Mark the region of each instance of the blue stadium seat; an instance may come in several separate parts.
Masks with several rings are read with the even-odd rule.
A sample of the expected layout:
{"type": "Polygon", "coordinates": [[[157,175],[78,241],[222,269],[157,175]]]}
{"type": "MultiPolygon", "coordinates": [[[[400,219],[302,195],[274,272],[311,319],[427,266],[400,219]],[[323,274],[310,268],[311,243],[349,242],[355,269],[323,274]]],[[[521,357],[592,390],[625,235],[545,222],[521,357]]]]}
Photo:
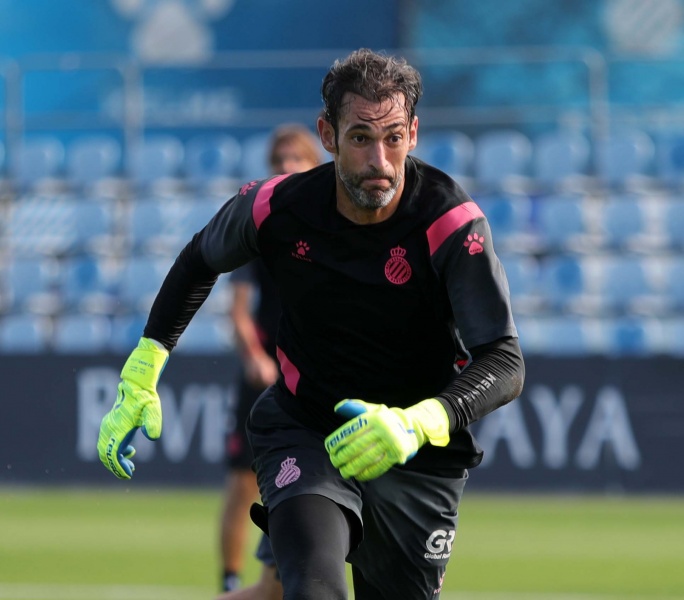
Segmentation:
{"type": "Polygon", "coordinates": [[[677,316],[662,322],[663,334],[663,352],[670,355],[680,357],[684,357],[684,316],[677,316]]]}
{"type": "Polygon", "coordinates": [[[514,314],[534,314],[539,310],[541,305],[538,287],[539,283],[539,266],[537,261],[533,256],[506,253],[498,255],[505,270],[508,282],[514,314]]]}
{"type": "Polygon", "coordinates": [[[50,326],[48,320],[44,317],[26,313],[7,315],[0,319],[0,353],[11,354],[36,354],[48,350],[50,339],[50,326]]]}
{"type": "Polygon", "coordinates": [[[684,135],[680,134],[663,136],[657,141],[656,150],[657,173],[661,181],[674,188],[679,188],[684,182],[684,135]]]}
{"type": "Polygon", "coordinates": [[[574,302],[585,294],[588,289],[587,273],[583,261],[579,256],[571,254],[559,254],[545,257],[540,263],[540,294],[549,310],[562,312],[570,310],[574,302]]]}
{"type": "Polygon", "coordinates": [[[198,313],[181,336],[174,352],[186,354],[225,354],[232,346],[232,338],[229,320],[225,316],[217,315],[210,315],[198,313]]]}
{"type": "Polygon", "coordinates": [[[112,314],[117,310],[118,298],[116,291],[116,282],[117,270],[114,262],[91,254],[87,254],[61,259],[61,278],[60,287],[63,303],[67,310],[77,310],[89,313],[106,314],[112,314]]]}
{"type": "Polygon", "coordinates": [[[56,286],[59,275],[59,267],[57,262],[50,258],[24,256],[26,257],[16,257],[10,260],[4,276],[4,285],[7,296],[7,305],[6,310],[14,312],[26,311],[46,315],[53,314],[61,309],[61,300],[56,286]]]}
{"type": "Polygon", "coordinates": [[[677,196],[668,198],[665,202],[665,205],[662,210],[663,228],[662,232],[666,237],[666,243],[678,251],[684,251],[684,197],[677,196]]]}
{"type": "Polygon", "coordinates": [[[138,142],[133,148],[129,160],[128,169],[134,182],[143,190],[154,189],[161,187],[165,189],[178,187],[178,179],[181,175],[184,157],[184,147],[181,141],[173,135],[151,135],[138,142]]]}
{"type": "Polygon", "coordinates": [[[524,353],[532,355],[557,356],[580,356],[588,354],[596,354],[601,352],[600,337],[598,333],[597,323],[592,319],[577,316],[559,315],[552,315],[548,316],[530,317],[515,320],[519,331],[521,347],[524,353]]]}
{"type": "Polygon", "coordinates": [[[64,164],[65,151],[62,142],[54,136],[36,136],[24,138],[18,146],[10,167],[11,175],[20,188],[30,188],[43,184],[60,177],[64,164]]]}
{"type": "Polygon", "coordinates": [[[58,353],[65,354],[73,354],[101,352],[108,349],[111,332],[111,325],[109,319],[99,315],[66,314],[60,316],[55,320],[53,338],[53,350],[58,353]]]}
{"type": "Polygon", "coordinates": [[[598,216],[603,246],[615,250],[652,251],[657,244],[662,245],[662,238],[649,235],[649,223],[645,205],[649,201],[648,197],[642,197],[638,195],[617,195],[613,194],[599,204],[598,216]]]}
{"type": "Polygon", "coordinates": [[[647,262],[635,256],[625,255],[617,255],[597,259],[600,275],[598,279],[598,291],[601,308],[608,311],[620,313],[627,313],[640,312],[640,307],[644,306],[644,301],[653,297],[657,290],[647,267],[647,262]]]}
{"type": "Polygon", "coordinates": [[[121,168],[122,151],[120,142],[115,137],[104,135],[88,135],[76,139],[68,145],[66,161],[67,165],[67,177],[73,186],[89,188],[109,178],[116,176],[121,168]]]}
{"type": "Polygon", "coordinates": [[[131,256],[125,262],[122,267],[118,281],[117,291],[122,310],[126,311],[146,313],[150,309],[153,301],[167,273],[173,262],[174,258],[170,257],[143,256],[135,257],[131,256]]]}
{"type": "Polygon", "coordinates": [[[667,259],[661,259],[663,266],[663,292],[665,296],[665,303],[670,311],[684,315],[684,255],[679,254],[667,259]]]}
{"type": "Polygon", "coordinates": [[[478,137],[475,142],[475,159],[474,164],[475,184],[478,188],[493,189],[507,189],[518,191],[529,184],[529,180],[532,152],[532,145],[530,139],[524,134],[518,131],[504,129],[491,131],[478,137]]]}
{"type": "Polygon", "coordinates": [[[181,197],[150,197],[143,199],[139,199],[133,202],[129,211],[126,230],[130,237],[130,247],[140,251],[164,254],[176,254],[191,240],[192,236],[203,228],[214,215],[223,201],[206,198],[197,200],[181,197]]]}
{"type": "Polygon", "coordinates": [[[619,188],[638,186],[652,182],[648,174],[653,162],[655,154],[655,147],[653,141],[649,135],[643,131],[635,129],[625,129],[612,132],[597,142],[597,161],[598,175],[602,183],[610,187],[619,188]]]}
{"type": "Polygon", "coordinates": [[[192,137],[185,144],[185,173],[190,183],[197,189],[201,190],[218,191],[237,186],[235,182],[240,173],[242,149],[238,140],[232,136],[224,134],[206,134],[192,137]]]}
{"type": "Polygon", "coordinates": [[[113,352],[128,355],[137,344],[139,339],[143,334],[144,328],[147,321],[147,313],[134,313],[130,314],[113,316],[112,320],[112,330],[110,340],[109,349],[113,352]]]}
{"type": "Polygon", "coordinates": [[[419,135],[418,145],[412,154],[446,173],[465,187],[472,176],[472,165],[474,154],[474,145],[471,139],[464,133],[457,131],[430,132],[419,135]]]}
{"type": "Polygon", "coordinates": [[[586,186],[589,173],[590,144],[586,136],[576,131],[556,130],[542,134],[534,140],[533,157],[533,174],[542,187],[551,190],[556,190],[569,188],[576,189],[581,189],[586,186]]]}
{"type": "Polygon", "coordinates": [[[248,181],[266,178],[270,175],[270,168],[268,162],[268,151],[270,146],[271,136],[271,132],[252,134],[242,141],[241,177],[244,181],[248,181]]]}
{"type": "Polygon", "coordinates": [[[634,317],[616,317],[618,318],[604,320],[603,325],[606,331],[606,354],[613,356],[646,356],[656,354],[660,354],[665,346],[664,333],[659,320],[634,317]]]}
{"type": "Polygon", "coordinates": [[[554,252],[570,251],[581,252],[593,251],[596,247],[598,239],[590,233],[590,221],[586,206],[587,200],[584,196],[572,194],[565,194],[561,195],[546,195],[537,199],[535,207],[535,236],[540,250],[554,252]]]}
{"type": "Polygon", "coordinates": [[[115,219],[113,212],[107,204],[63,195],[36,194],[22,196],[11,204],[9,212],[9,221],[7,240],[9,246],[16,254],[25,255],[47,254],[52,256],[84,251],[107,251],[112,243],[115,219]]]}
{"type": "Polygon", "coordinates": [[[533,203],[530,197],[524,194],[507,194],[500,193],[490,195],[476,196],[475,201],[484,213],[491,228],[494,244],[497,251],[502,250],[514,252],[527,252],[535,241],[532,228],[533,203]]]}

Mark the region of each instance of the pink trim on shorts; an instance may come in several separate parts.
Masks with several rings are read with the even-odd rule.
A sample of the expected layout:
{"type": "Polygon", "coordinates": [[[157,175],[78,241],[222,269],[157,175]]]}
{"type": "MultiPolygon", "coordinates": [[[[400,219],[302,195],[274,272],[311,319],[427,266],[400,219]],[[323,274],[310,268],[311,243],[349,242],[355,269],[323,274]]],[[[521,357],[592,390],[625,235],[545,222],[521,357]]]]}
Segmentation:
{"type": "Polygon", "coordinates": [[[291,174],[284,174],[272,178],[263,184],[257,193],[252,209],[253,217],[257,230],[258,230],[265,219],[267,218],[271,211],[270,206],[270,200],[274,192],[275,186],[291,174]]]}
{"type": "Polygon", "coordinates": [[[300,377],[300,373],[296,367],[285,354],[280,347],[276,346],[276,350],[277,358],[280,364],[281,371],[285,381],[286,386],[291,393],[295,396],[300,377]]]}
{"type": "Polygon", "coordinates": [[[469,201],[455,207],[440,217],[428,228],[427,233],[430,253],[431,257],[447,238],[454,232],[471,221],[484,215],[475,202],[469,201]]]}

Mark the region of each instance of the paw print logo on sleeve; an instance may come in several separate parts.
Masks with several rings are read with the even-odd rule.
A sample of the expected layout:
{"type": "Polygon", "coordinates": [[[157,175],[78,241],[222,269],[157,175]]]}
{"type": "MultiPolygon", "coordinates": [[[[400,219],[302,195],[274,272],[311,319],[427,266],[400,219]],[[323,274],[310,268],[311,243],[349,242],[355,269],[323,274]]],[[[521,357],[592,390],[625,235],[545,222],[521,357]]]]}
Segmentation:
{"type": "Polygon", "coordinates": [[[474,234],[469,234],[463,245],[468,249],[470,255],[473,255],[481,253],[485,250],[483,246],[485,240],[484,236],[481,235],[476,232],[472,233],[474,234]]]}

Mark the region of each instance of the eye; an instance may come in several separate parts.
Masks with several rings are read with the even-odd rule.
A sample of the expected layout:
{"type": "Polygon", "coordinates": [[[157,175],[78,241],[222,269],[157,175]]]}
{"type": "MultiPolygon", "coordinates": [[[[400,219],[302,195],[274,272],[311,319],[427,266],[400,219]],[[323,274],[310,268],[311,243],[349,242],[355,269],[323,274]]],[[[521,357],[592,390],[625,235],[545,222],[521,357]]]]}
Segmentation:
{"type": "Polygon", "coordinates": [[[351,137],[351,138],[353,142],[361,144],[362,143],[366,140],[366,136],[361,134],[356,134],[351,137]]]}

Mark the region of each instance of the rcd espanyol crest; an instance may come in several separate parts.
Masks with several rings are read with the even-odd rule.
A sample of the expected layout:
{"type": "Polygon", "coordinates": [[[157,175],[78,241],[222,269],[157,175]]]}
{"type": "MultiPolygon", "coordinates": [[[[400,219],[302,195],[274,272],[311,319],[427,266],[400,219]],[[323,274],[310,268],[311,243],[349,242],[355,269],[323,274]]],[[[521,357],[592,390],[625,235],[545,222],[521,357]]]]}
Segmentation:
{"type": "Polygon", "coordinates": [[[275,483],[278,488],[281,488],[295,481],[300,477],[301,471],[295,464],[296,460],[295,458],[287,457],[281,464],[281,469],[276,478],[275,483]]]}
{"type": "Polygon", "coordinates": [[[412,270],[410,265],[404,257],[406,254],[406,250],[398,246],[390,250],[391,257],[387,262],[385,266],[385,274],[387,278],[391,283],[399,285],[406,283],[410,278],[412,274],[412,270]]]}

